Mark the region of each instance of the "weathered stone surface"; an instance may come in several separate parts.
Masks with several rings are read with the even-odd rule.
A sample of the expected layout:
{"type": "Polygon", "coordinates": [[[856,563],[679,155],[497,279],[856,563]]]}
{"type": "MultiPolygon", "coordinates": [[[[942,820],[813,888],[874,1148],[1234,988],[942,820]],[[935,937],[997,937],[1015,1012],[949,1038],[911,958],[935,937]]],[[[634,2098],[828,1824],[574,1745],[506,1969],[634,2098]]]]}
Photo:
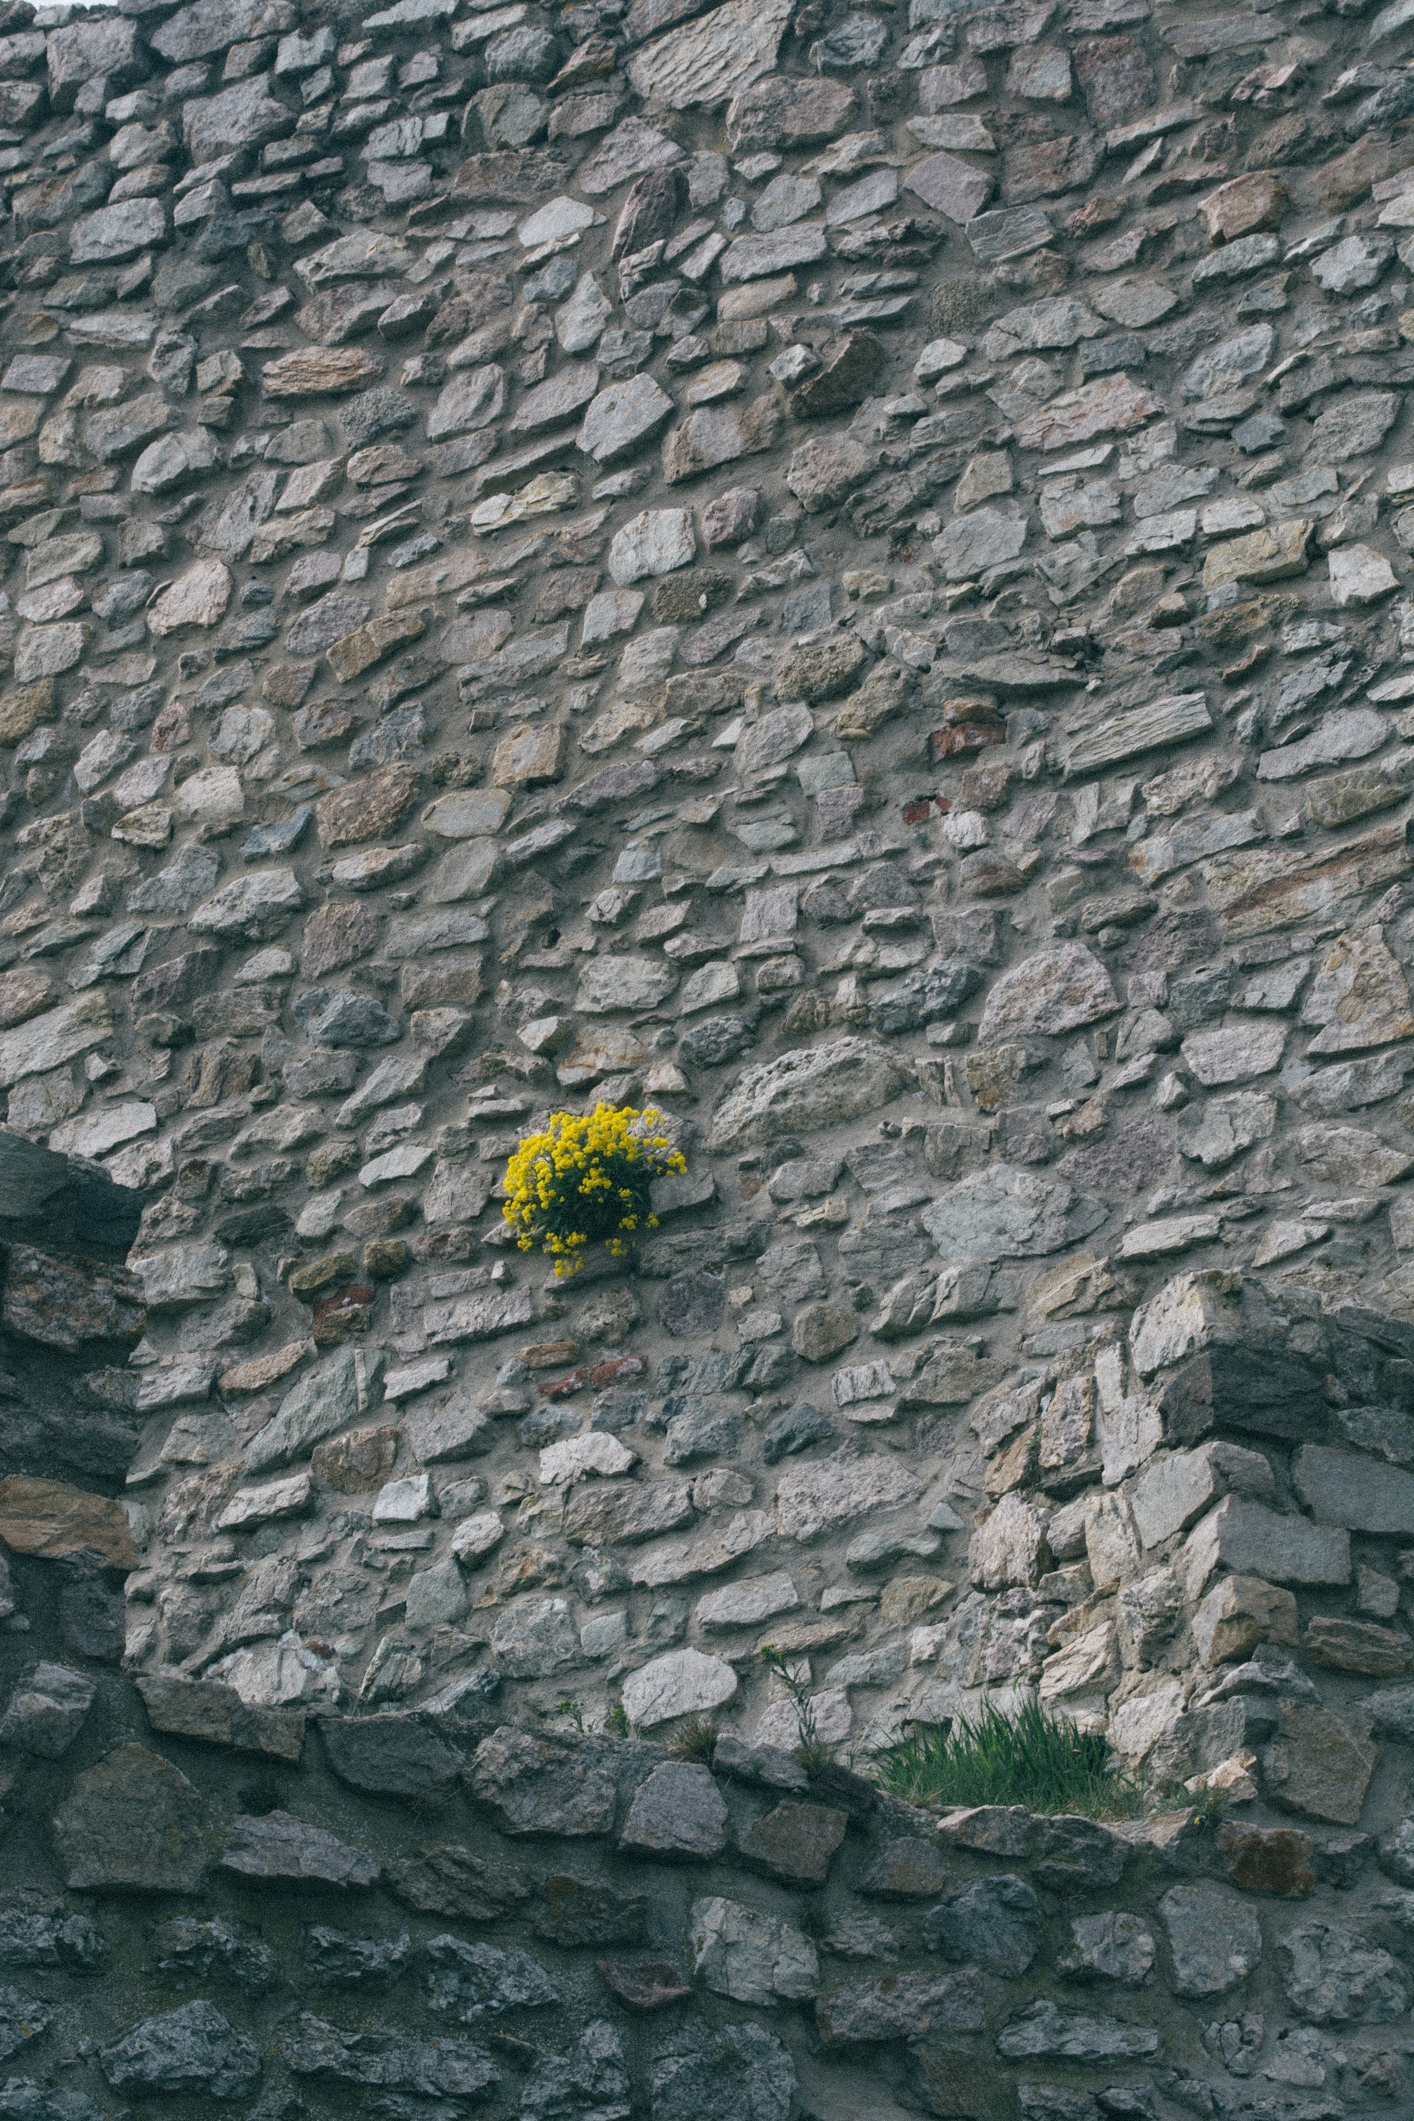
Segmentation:
{"type": "Polygon", "coordinates": [[[13,1551],[57,1560],[96,1552],[109,1567],[126,1572],[135,1566],[138,1558],[127,1519],[121,1504],[56,1481],[12,1475],[0,1480],[0,1540],[13,1551]]]}
{"type": "Polygon", "coordinates": [[[828,1878],[831,1862],[843,1841],[848,1823],[845,1813],[832,1808],[808,1804],[788,1804],[777,1806],[740,1839],[742,1855],[785,1884],[822,1885],[828,1878]]]}
{"type": "Polygon", "coordinates": [[[975,1969],[965,1968],[955,1974],[941,1975],[907,1973],[851,1983],[821,1998],[816,2009],[816,2022],[822,2042],[830,2047],[978,2031],[985,2025],[982,1983],[975,1969]]]}
{"type": "Polygon", "coordinates": [[[47,1759],[58,1759],[80,1733],[96,1691],[92,1680],[63,1666],[41,1662],[15,1687],[0,1719],[0,1744],[47,1759]]]}
{"type": "Polygon", "coordinates": [[[979,213],[992,191],[992,179],[986,172],[952,154],[938,152],[913,165],[904,180],[905,188],[915,193],[924,203],[961,225],[969,222],[979,213]]]}
{"type": "Polygon", "coordinates": [[[650,1730],[689,1714],[708,1713],[732,1699],[737,1691],[737,1677],[732,1668],[721,1659],[690,1649],[671,1652],[644,1665],[624,1683],[624,1706],[631,1724],[642,1730],[650,1730]]]}
{"type": "Polygon", "coordinates": [[[978,1033],[979,1044],[1032,1034],[1052,1035],[1080,1028],[1115,1012],[1119,1005],[1106,970],[1090,951],[1080,944],[1064,944],[1026,959],[993,985],[978,1033]]]}
{"type": "Polygon", "coordinates": [[[1087,2017],[1062,2012],[1054,2002],[1044,1998],[1032,2004],[997,2036],[997,2051],[1007,2059],[1053,2056],[1092,2062],[1155,2054],[1161,2040],[1157,2029],[1104,2016],[1087,2017]]]}
{"type": "Polygon", "coordinates": [[[199,1888],[207,1868],[203,1807],[197,1790],[170,1762],[137,1745],[123,1745],[76,1778],[52,1823],[54,1853],[69,1889],[191,1893],[199,1888]]]}
{"type": "Polygon", "coordinates": [[[695,1900],[691,1914],[691,1944],[695,1971],[706,1987],[737,2002],[762,2005],[779,2000],[804,2001],[814,1997],[819,1991],[818,1957],[800,1928],[722,1897],[695,1900]]]}
{"type": "Polygon", "coordinates": [[[246,1446],[245,1465],[251,1473],[288,1463],[326,1436],[352,1422],[369,1407],[380,1369],[358,1350],[345,1348],[299,1380],[282,1402],[277,1413],[246,1446]]]}
{"type": "Polygon", "coordinates": [[[1153,1932],[1141,1918],[1124,1912],[1108,1912],[1071,1920],[1072,1946],[1058,1963],[1058,1970],[1077,1981],[1111,1980],[1126,1986],[1141,1985],[1152,1971],[1157,1954],[1153,1932]]]}
{"type": "Polygon", "coordinates": [[[921,1489],[915,1475],[884,1457],[864,1453],[854,1443],[845,1443],[832,1457],[795,1469],[784,1476],[777,1489],[776,1506],[782,1535],[804,1543],[873,1509],[894,1509],[916,1498],[921,1489]]]}
{"type": "Polygon", "coordinates": [[[924,1923],[925,1943],[950,1961],[964,1961],[1010,1978],[1024,1973],[1034,1960],[1039,1945],[1040,1911],[1034,1890],[1018,1876],[1004,1874],[977,1882],[952,1901],[932,1910],[924,1923]]]}
{"type": "Polygon", "coordinates": [[[863,444],[846,435],[808,440],[794,450],[786,474],[786,483],[807,513],[815,514],[838,504],[869,478],[874,468],[874,457],[863,444]]]}
{"type": "Polygon", "coordinates": [[[634,1795],[618,1844],[623,1852],[669,1859],[707,1860],[719,1854],[726,1843],[727,1809],[709,1769],[699,1764],[671,1762],[655,1769],[634,1795]]]}
{"type": "Polygon", "coordinates": [[[1225,1993],[1253,1972],[1262,1959],[1262,1931],[1254,1911],[1237,1893],[1218,1885],[1198,1884],[1173,1886],[1159,1901],[1159,1912],[1168,1935],[1173,1961],[1175,1986],[1179,1994],[1204,1996],[1225,1993]]]}
{"type": "MultiPolygon", "coordinates": [[[[96,2121],[57,2063],[112,2051],[145,2016],[205,1997],[296,2089],[415,2121],[519,2102],[525,2120],[788,2121],[793,2112],[1085,2120],[1154,2101],[1400,2102],[1394,2041],[1317,2025],[1183,1896],[1299,1894],[1266,1945],[1313,1917],[1400,1963],[1414,1857],[1379,1809],[1377,1750],[1414,1732],[1401,1592],[1414,1454],[1409,1112],[1414,636],[1404,604],[1414,482],[1403,448],[1404,2],[1275,47],[1268,15],[1147,21],[1142,0],[761,15],[732,0],[635,0],[618,20],[397,0],[347,30],[282,0],[128,0],[0,32],[14,343],[0,369],[0,526],[9,536],[0,927],[0,1478],[0,1554],[11,1843],[135,1733],[190,1775],[195,1895],[152,1935],[143,1996],[101,2022],[71,1971],[124,1966],[123,1923],[51,1903],[0,1907],[0,1966],[41,1970],[0,2003],[0,2045],[63,2035],[0,2103],[33,2121],[96,2121]],[[838,1763],[1031,1693],[1105,1740],[1146,1788],[1237,1806],[1214,1832],[1182,1810],[1107,1825],[997,1808],[930,1819],[838,1763]],[[505,1161],[559,1106],[663,1110],[691,1169],[658,1185],[637,1256],[556,1280],[501,1215],[505,1161]],[[402,1903],[451,1927],[418,1970],[397,1926],[278,1918],[267,1943],[229,1911],[261,1887],[219,1867],[231,1820],[273,1807],[392,1867],[402,1903]],[[697,1862],[694,1891],[807,1937],[852,2029],[838,2047],[790,2033],[769,1932],[737,1938],[746,2004],[690,1968],[670,1860],[697,1862]],[[234,2003],[361,1985],[377,2007],[260,2033],[234,2003]],[[757,1650],[771,1644],[809,1694],[825,1767],[757,1650]],[[393,1813],[461,1805],[434,1848],[403,1842],[393,1813]],[[532,1959],[520,1917],[550,1945],[611,1955],[568,1974],[532,1959]],[[1174,1990],[1233,2002],[1170,2039],[1174,1990]],[[695,1990],[760,2027],[661,2014],[695,1990]],[[63,1188],[12,1175],[22,1151],[64,1163],[63,1188]],[[500,1829],[561,1854],[492,1858],[500,1829]]],[[[122,2105],[206,2103],[197,2041],[190,2084],[104,2089],[122,2105]]]]}
{"type": "Polygon", "coordinates": [[[1402,1535],[1409,1529],[1414,1505],[1414,1475],[1357,1454],[1308,1444],[1297,1451],[1292,1469],[1296,1492],[1320,1523],[1345,1526],[1354,1531],[1402,1535]]]}
{"type": "Polygon", "coordinates": [[[463,2100],[474,2099],[500,2081],[500,2073],[482,2050],[470,2042],[447,2038],[422,2043],[391,2031],[346,2032],[309,2014],[299,2016],[296,2030],[283,2041],[284,2058],[295,2076],[378,2091],[387,2096],[463,2100]]]}
{"type": "Polygon", "coordinates": [[[255,2042],[239,2031],[209,2002],[195,2001],[139,2023],[117,2044],[101,2051],[97,2061],[112,2089],[150,2095],[181,2093],[223,2100],[247,2097],[254,2090],[261,2073],[261,2058],[255,2042]]]}
{"type": "Polygon", "coordinates": [[[304,1890],[311,1885],[334,1890],[369,1887],[379,1879],[379,1864],[332,1833],[278,1809],[259,1816],[238,1816],[231,1822],[231,1835],[220,1861],[222,1869],[252,1882],[279,1889],[304,1890]]]}
{"type": "Polygon", "coordinates": [[[140,1340],[146,1320],[142,1280],[120,1267],[58,1257],[23,1244],[10,1247],[0,1302],[0,1318],[9,1332],[48,1348],[77,1351],[89,1343],[111,1342],[122,1348],[140,1340]]]}
{"type": "Polygon", "coordinates": [[[587,405],[576,441],[577,448],[600,464],[610,464],[635,453],[641,443],[657,432],[674,411],[673,400],[649,376],[641,375],[621,384],[610,384],[587,405]]]}
{"type": "MultiPolygon", "coordinates": [[[[387,1869],[389,1889],[405,1904],[420,1911],[472,1922],[487,1922],[525,1902],[531,1889],[518,1875],[457,1844],[431,1844],[387,1869]]],[[[566,1882],[552,1879],[546,1882],[547,1899],[551,1888],[566,1882]]],[[[567,1938],[563,1941],[597,1941],[567,1938]]]]}
{"type": "Polygon", "coordinates": [[[1373,392],[1340,398],[1316,419],[1312,435],[1312,447],[1316,461],[1338,464],[1373,451],[1380,445],[1397,415],[1400,401],[1395,394],[1373,392]]]}
{"type": "Polygon", "coordinates": [[[649,2071],[652,2121],[787,2121],[798,2083],[790,2052],[769,2030],[749,2022],[708,2028],[693,2023],[670,2036],[655,2052],[649,2071]]]}
{"type": "Polygon", "coordinates": [[[974,1177],[966,1178],[924,1212],[924,1225],[944,1256],[961,1262],[1051,1254],[1087,1234],[1104,1220],[1105,1211],[1099,1204],[1082,1199],[1065,1183],[1040,1179],[998,1162],[974,1177]]]}
{"type": "Polygon", "coordinates": [[[518,1678],[546,1678],[581,1663],[580,1645],[568,1601],[560,1597],[528,1594],[512,1602],[497,1621],[491,1637],[492,1652],[502,1669],[518,1678]]]}
{"type": "Polygon", "coordinates": [[[8,1088],[25,1078],[57,1068],[70,1059],[97,1046],[112,1034],[113,1020],[106,996],[96,989],[0,1034],[0,1087],[8,1088]]]}
{"type": "Polygon", "coordinates": [[[555,1834],[568,1837],[601,1836],[612,1831],[617,1801],[612,1778],[574,1748],[505,1726],[483,1741],[474,1754],[468,1787],[473,1798],[488,1811],[501,1832],[515,1838],[555,1834]]]}
{"type": "Polygon", "coordinates": [[[1314,1053],[1333,1053],[1377,1046],[1414,1036],[1414,1020],[1407,981],[1390,952],[1379,926],[1356,935],[1342,936],[1317,965],[1301,1009],[1301,1022],[1322,1027],[1307,1049],[1314,1053]]]}
{"type": "Polygon", "coordinates": [[[201,561],[176,580],[147,610],[148,631],[159,638],[192,626],[207,629],[219,623],[227,608],[233,589],[231,573],[221,560],[201,561]]]}
{"type": "Polygon", "coordinates": [[[677,29],[654,41],[629,62],[629,78],[638,95],[663,102],[673,109],[717,108],[771,71],[790,11],[786,0],[766,0],[764,5],[750,5],[747,0],[725,0],[706,20],[677,29]]]}
{"type": "Polygon", "coordinates": [[[319,1726],[324,1755],[333,1773],[348,1787],[365,1794],[421,1798],[453,1787],[465,1763],[465,1756],[433,1722],[403,1713],[377,1716],[322,1718],[319,1726]]]}
{"type": "Polygon", "coordinates": [[[783,1121],[805,1130],[857,1118],[888,1103],[902,1088],[907,1077],[900,1063],[882,1048],[859,1038],[851,1038],[785,1057],[747,1072],[716,1108],[712,1144],[715,1149],[745,1148],[769,1138],[783,1121]]]}
{"type": "Polygon", "coordinates": [[[1283,1809],[1354,1827],[1383,1749],[1329,1711],[1306,1701],[1282,1701],[1278,1732],[1264,1755],[1264,1779],[1272,1802],[1283,1809]]]}
{"type": "Polygon", "coordinates": [[[256,1752],[292,1763],[300,1759],[305,1719],[299,1711],[246,1706],[235,1689],[220,1682],[155,1675],[137,1681],[153,1730],[242,1751],[256,1752]]]}
{"type": "Polygon", "coordinates": [[[359,389],[383,373],[383,361],[360,350],[343,347],[310,345],[280,357],[265,368],[262,381],[266,395],[275,398],[294,398],[346,393],[359,389]]]}
{"type": "Polygon", "coordinates": [[[1231,1495],[1223,1499],[1191,1532],[1183,1556],[1190,1586],[1201,1587],[1214,1565],[1222,1564],[1240,1573],[1258,1575],[1280,1583],[1345,1584],[1350,1578],[1349,1533],[1345,1530],[1314,1525],[1297,1515],[1283,1516],[1245,1497],[1231,1495]]]}
{"type": "Polygon", "coordinates": [[[1409,1975],[1388,1953],[1370,1944],[1345,1925],[1327,1921],[1312,1921],[1290,1931],[1279,1948],[1285,1965],[1282,1983],[1289,2003],[1301,2018],[1312,2024],[1387,2023],[1403,2015],[1410,2003],[1409,1975]]]}

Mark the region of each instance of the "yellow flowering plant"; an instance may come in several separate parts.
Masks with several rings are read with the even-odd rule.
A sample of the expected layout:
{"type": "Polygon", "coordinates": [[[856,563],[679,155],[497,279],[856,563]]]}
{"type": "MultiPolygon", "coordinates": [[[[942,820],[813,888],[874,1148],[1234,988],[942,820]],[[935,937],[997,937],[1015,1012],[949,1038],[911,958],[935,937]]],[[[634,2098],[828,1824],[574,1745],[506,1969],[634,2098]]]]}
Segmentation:
{"type": "Polygon", "coordinates": [[[530,1251],[537,1245],[556,1261],[556,1277],[566,1278],[579,1270],[588,1245],[602,1241],[615,1259],[629,1256],[641,1231],[658,1227],[651,1209],[651,1187],[660,1176],[687,1171],[686,1160],[667,1137],[665,1115],[653,1109],[616,1108],[600,1103],[590,1115],[552,1114],[543,1130],[526,1137],[508,1162],[505,1178],[504,1219],[516,1229],[519,1250],[530,1251]]]}

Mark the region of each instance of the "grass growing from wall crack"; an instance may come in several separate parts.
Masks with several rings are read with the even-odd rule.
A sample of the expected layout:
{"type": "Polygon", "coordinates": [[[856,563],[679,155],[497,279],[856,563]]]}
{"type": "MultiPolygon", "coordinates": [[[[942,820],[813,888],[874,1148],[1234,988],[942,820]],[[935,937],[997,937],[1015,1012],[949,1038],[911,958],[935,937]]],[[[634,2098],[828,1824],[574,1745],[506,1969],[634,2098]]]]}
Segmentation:
{"type": "Polygon", "coordinates": [[[1131,1816],[1143,1807],[1139,1787],[1119,1772],[1104,1739],[1047,1716],[1037,1703],[1030,1701],[1009,1717],[985,1702],[974,1724],[959,1718],[949,1728],[920,1728],[911,1739],[875,1757],[875,1775],[886,1792],[911,1803],[939,1808],[990,1805],[1023,1806],[1034,1813],[1081,1814],[1096,1818],[1131,1816]]]}

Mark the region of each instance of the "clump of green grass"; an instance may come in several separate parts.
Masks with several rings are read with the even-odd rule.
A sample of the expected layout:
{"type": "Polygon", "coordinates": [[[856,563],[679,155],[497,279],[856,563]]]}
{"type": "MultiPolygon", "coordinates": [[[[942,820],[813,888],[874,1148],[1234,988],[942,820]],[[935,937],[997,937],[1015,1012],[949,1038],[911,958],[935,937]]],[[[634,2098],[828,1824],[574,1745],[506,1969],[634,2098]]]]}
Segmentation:
{"type": "Polygon", "coordinates": [[[683,1716],[673,1727],[668,1742],[668,1749],[675,1758],[685,1761],[711,1763],[717,1738],[717,1727],[707,1718],[697,1712],[683,1716]]]}
{"type": "Polygon", "coordinates": [[[1130,1816],[1142,1807],[1139,1787],[1120,1773],[1104,1739],[1046,1715],[1035,1701],[1007,1716],[985,1701],[975,1723],[959,1718],[949,1727],[920,1728],[911,1739],[876,1756],[874,1772],[884,1790],[908,1802],[937,1808],[988,1805],[1023,1806],[1034,1813],[1080,1814],[1095,1818],[1130,1816]]]}

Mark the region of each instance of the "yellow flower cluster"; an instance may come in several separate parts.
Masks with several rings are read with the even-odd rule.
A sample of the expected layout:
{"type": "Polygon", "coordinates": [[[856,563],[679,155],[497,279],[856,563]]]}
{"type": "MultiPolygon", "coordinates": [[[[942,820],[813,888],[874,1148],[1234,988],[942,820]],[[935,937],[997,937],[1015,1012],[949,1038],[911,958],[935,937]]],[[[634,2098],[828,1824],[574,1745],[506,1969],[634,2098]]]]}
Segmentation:
{"type": "Polygon", "coordinates": [[[556,1276],[565,1277],[579,1270],[587,1244],[602,1240],[613,1257],[626,1257],[640,1229],[658,1226],[650,1208],[651,1185],[660,1175],[687,1170],[685,1158],[671,1146],[662,1112],[599,1105],[586,1118],[564,1113],[552,1115],[543,1130],[525,1138],[509,1161],[505,1176],[504,1220],[518,1228],[518,1249],[529,1252],[537,1244],[556,1261],[556,1276]]]}

